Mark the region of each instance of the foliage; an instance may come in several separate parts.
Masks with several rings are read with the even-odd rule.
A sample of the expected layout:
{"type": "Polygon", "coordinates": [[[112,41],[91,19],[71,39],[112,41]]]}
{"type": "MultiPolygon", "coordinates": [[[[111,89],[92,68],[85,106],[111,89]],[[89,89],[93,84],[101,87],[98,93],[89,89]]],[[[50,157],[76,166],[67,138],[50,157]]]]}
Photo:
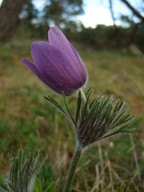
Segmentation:
{"type": "Polygon", "coordinates": [[[53,169],[51,165],[46,165],[43,159],[43,162],[40,161],[38,153],[32,154],[34,153],[30,153],[28,157],[26,159],[26,155],[23,151],[19,151],[18,156],[15,158],[11,158],[10,163],[10,165],[11,163],[9,176],[5,179],[1,174],[0,177],[0,192],[52,192],[55,187],[55,176],[53,172],[53,169]]]}
{"type": "MultiPolygon", "coordinates": [[[[82,47],[84,48],[88,48],[90,50],[94,50],[94,49],[98,50],[102,50],[109,49],[113,50],[117,49],[118,50],[124,50],[124,49],[129,47],[129,43],[132,44],[136,45],[140,51],[144,52],[144,35],[143,37],[144,29],[144,24],[142,24],[138,25],[138,29],[136,33],[135,38],[133,38],[131,42],[129,42],[129,38],[133,30],[133,26],[127,27],[122,27],[120,26],[118,27],[119,31],[119,46],[117,46],[115,35],[114,27],[112,26],[99,25],[95,28],[86,28],[82,25],[73,21],[66,21],[66,26],[63,30],[69,40],[76,42],[82,47]]],[[[35,28],[31,30],[25,26],[21,25],[18,29],[16,35],[17,37],[22,38],[26,37],[40,38],[47,39],[47,35],[46,35],[49,28],[50,27],[46,24],[42,24],[38,26],[32,26],[35,28]]]]}
{"type": "Polygon", "coordinates": [[[36,19],[34,20],[38,19],[38,11],[35,7],[32,1],[33,0],[26,0],[23,7],[20,17],[22,22],[29,27],[33,27],[32,26],[34,19],[36,19]]]}
{"type": "Polygon", "coordinates": [[[71,0],[69,1],[65,0],[61,1],[57,0],[47,0],[45,3],[43,10],[38,10],[35,6],[32,0],[26,0],[25,5],[24,3],[23,9],[20,15],[20,18],[23,24],[24,24],[32,29],[35,25],[42,26],[46,25],[47,26],[51,24],[52,23],[59,26],[61,24],[66,24],[70,18],[71,17],[78,15],[83,13],[83,1],[81,0],[75,1],[71,0]]]}
{"type": "Polygon", "coordinates": [[[43,165],[37,178],[36,179],[35,186],[33,192],[52,192],[54,190],[55,186],[55,176],[53,172],[53,169],[51,165],[43,165]]]}
{"type": "Polygon", "coordinates": [[[113,98],[111,95],[109,98],[105,99],[105,97],[101,95],[97,97],[91,102],[89,101],[92,90],[93,89],[89,89],[85,94],[81,91],[79,92],[79,96],[77,100],[77,105],[76,114],[75,118],[73,118],[70,112],[66,102],[65,95],[64,98],[65,110],[57,101],[50,97],[45,97],[48,101],[56,107],[70,119],[73,124],[75,128],[76,136],[80,146],[85,147],[101,139],[103,139],[112,135],[118,134],[121,133],[127,133],[136,132],[131,126],[131,120],[135,117],[131,115],[124,109],[125,103],[124,101],[117,100],[115,104],[113,102],[113,98]]]}
{"type": "Polygon", "coordinates": [[[60,24],[66,25],[65,24],[65,22],[68,21],[70,16],[72,16],[80,14],[83,12],[82,5],[83,5],[83,1],[81,0],[74,1],[74,0],[67,1],[67,0],[60,1],[58,0],[48,0],[46,5],[45,6],[43,10],[43,19],[45,23],[49,23],[53,22],[55,25],[60,26],[60,24]]]}
{"type": "MultiPolygon", "coordinates": [[[[118,36],[119,40],[119,45],[118,47],[116,43],[115,30],[113,26],[98,25],[97,27],[93,29],[91,28],[87,28],[83,27],[81,31],[79,33],[79,38],[76,40],[79,40],[79,42],[83,42],[83,44],[87,44],[89,47],[99,49],[104,49],[109,48],[113,49],[116,48],[118,49],[128,47],[129,39],[130,36],[133,31],[133,25],[129,27],[125,27],[119,26],[118,28],[119,32],[118,36]]],[[[144,51],[144,43],[144,39],[142,35],[144,32],[144,24],[139,24],[138,27],[137,33],[135,34],[135,38],[132,39],[130,43],[133,44],[137,45],[141,50],[142,51],[144,51]]]]}
{"type": "MultiPolygon", "coordinates": [[[[122,24],[121,26],[116,26],[117,30],[116,31],[115,26],[98,25],[94,28],[89,27],[89,28],[84,27],[82,23],[74,19],[75,16],[83,13],[83,1],[81,0],[76,1],[72,0],[69,1],[65,0],[60,1],[58,0],[47,0],[44,6],[43,5],[43,10],[37,10],[32,0],[28,0],[25,2],[21,15],[20,13],[21,25],[18,27],[22,29],[18,31],[16,35],[17,37],[22,30],[25,33],[20,35],[24,36],[28,35],[31,37],[43,38],[47,38],[46,34],[50,26],[57,25],[61,27],[64,31],[67,37],[72,40],[76,41],[83,45],[88,47],[91,49],[113,49],[117,48],[118,49],[129,48],[129,46],[133,44],[137,46],[144,53],[144,35],[143,37],[144,29],[144,23],[140,22],[136,20],[131,16],[131,17],[122,13],[120,15],[117,19],[119,19],[122,24]]],[[[143,7],[143,2],[141,4],[143,7]]]]}
{"type": "Polygon", "coordinates": [[[31,153],[29,157],[26,160],[25,158],[25,154],[21,151],[19,151],[18,156],[18,157],[11,160],[10,172],[8,177],[5,181],[3,185],[2,183],[0,187],[0,192],[32,192],[34,186],[36,175],[40,169],[41,167],[41,163],[39,159],[38,153],[34,154],[31,153]]]}

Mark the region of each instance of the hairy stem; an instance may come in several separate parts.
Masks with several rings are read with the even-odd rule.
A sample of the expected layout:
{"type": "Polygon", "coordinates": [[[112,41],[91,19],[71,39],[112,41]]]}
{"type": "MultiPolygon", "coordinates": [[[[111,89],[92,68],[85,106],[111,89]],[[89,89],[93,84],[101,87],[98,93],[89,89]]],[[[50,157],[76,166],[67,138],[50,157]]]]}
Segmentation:
{"type": "Polygon", "coordinates": [[[81,94],[84,105],[86,102],[86,97],[82,89],[80,89],[81,94]]]}
{"type": "Polygon", "coordinates": [[[81,146],[77,146],[75,152],[71,163],[69,169],[68,173],[65,187],[64,192],[70,192],[71,190],[71,188],[73,180],[77,165],[79,161],[81,154],[81,150],[82,150],[81,146]]]}

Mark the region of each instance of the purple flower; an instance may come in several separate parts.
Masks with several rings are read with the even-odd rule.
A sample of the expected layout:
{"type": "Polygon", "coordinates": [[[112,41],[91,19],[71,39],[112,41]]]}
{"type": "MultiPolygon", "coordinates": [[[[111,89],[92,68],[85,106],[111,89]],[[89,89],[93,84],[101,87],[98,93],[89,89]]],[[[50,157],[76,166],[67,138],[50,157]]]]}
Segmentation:
{"type": "Polygon", "coordinates": [[[70,95],[81,87],[85,84],[87,78],[87,74],[86,70],[74,48],[71,44],[67,39],[61,30],[57,27],[53,27],[48,31],[48,35],[49,43],[45,42],[39,41],[32,43],[31,48],[31,53],[34,63],[35,64],[32,63],[28,60],[24,58],[22,59],[22,63],[24,63],[34,74],[38,76],[41,81],[42,81],[52,89],[58,93],[62,94],[64,92],[66,96],[70,95]]]}

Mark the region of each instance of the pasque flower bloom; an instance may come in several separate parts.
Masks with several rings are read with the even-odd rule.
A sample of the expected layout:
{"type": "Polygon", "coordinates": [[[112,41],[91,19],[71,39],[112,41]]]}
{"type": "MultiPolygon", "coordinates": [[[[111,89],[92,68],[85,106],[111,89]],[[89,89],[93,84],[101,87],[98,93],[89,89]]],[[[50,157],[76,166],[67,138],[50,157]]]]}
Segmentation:
{"type": "Polygon", "coordinates": [[[61,30],[57,27],[53,27],[48,31],[48,35],[49,43],[45,42],[39,41],[32,43],[31,48],[31,53],[34,63],[35,64],[32,63],[28,60],[24,58],[23,57],[22,61],[34,74],[38,76],[41,81],[42,81],[52,89],[58,93],[62,94],[64,92],[65,95],[70,95],[85,84],[87,77],[87,73],[85,68],[81,60],[76,52],[74,48],[71,44],[67,39],[61,30]]]}

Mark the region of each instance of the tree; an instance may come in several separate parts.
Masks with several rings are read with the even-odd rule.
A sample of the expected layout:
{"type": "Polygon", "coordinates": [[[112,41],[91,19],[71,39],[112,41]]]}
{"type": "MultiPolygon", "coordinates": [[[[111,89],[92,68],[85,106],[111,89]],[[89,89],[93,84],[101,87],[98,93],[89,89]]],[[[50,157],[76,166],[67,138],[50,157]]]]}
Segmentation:
{"type": "Polygon", "coordinates": [[[116,24],[116,21],[113,10],[113,5],[112,0],[109,0],[109,4],[111,16],[113,21],[113,24],[115,31],[114,33],[116,41],[116,45],[119,46],[120,42],[119,31],[119,29],[116,24]]]}
{"type": "Polygon", "coordinates": [[[18,23],[18,16],[22,9],[23,5],[25,1],[26,0],[3,0],[0,10],[0,40],[2,43],[6,43],[10,41],[14,33],[16,27],[18,23]]]}
{"type": "Polygon", "coordinates": [[[23,23],[30,27],[34,26],[33,25],[34,18],[35,19],[39,18],[38,17],[38,10],[35,8],[33,3],[32,0],[25,0],[25,1],[21,14],[21,19],[23,23]]]}
{"type": "Polygon", "coordinates": [[[143,23],[144,23],[144,18],[141,13],[142,10],[143,12],[144,0],[141,1],[141,10],[139,10],[135,8],[126,0],[121,0],[131,11],[133,15],[133,16],[137,17],[140,21],[141,22],[135,22],[133,18],[128,18],[130,17],[126,15],[122,15],[121,18],[121,20],[130,25],[131,32],[129,36],[129,38],[127,42],[127,46],[129,47],[132,43],[133,45],[134,40],[136,36],[136,34],[139,28],[141,28],[143,23]]]}
{"type": "Polygon", "coordinates": [[[76,0],[78,1],[72,0],[48,0],[43,10],[43,20],[45,23],[49,23],[53,22],[55,25],[59,26],[60,24],[64,24],[66,23],[64,22],[69,20],[71,16],[75,16],[76,15],[81,14],[83,13],[82,4],[83,6],[83,1],[81,0],[76,0]]]}
{"type": "MultiPolygon", "coordinates": [[[[126,0],[121,0],[133,13],[135,16],[141,20],[141,22],[144,22],[144,17],[138,12],[140,11],[138,11],[126,0]]],[[[144,2],[143,0],[142,3],[144,2]]]]}

